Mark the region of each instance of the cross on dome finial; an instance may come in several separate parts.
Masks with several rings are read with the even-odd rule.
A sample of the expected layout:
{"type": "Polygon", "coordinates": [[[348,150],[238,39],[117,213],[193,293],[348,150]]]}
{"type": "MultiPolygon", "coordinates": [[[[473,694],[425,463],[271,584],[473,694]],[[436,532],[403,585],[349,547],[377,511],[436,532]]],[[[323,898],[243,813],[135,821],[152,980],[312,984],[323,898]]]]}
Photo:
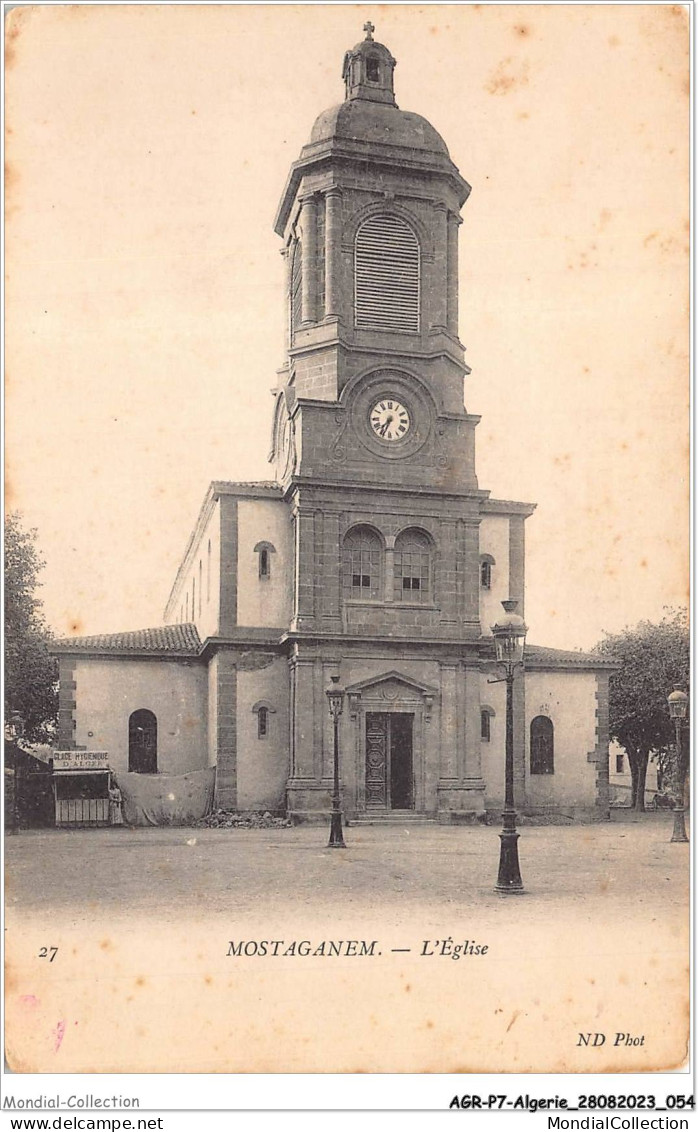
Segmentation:
{"type": "Polygon", "coordinates": [[[376,30],[374,25],[369,20],[363,25],[363,29],[366,33],[366,40],[372,40],[373,36],[373,32],[376,30]]]}

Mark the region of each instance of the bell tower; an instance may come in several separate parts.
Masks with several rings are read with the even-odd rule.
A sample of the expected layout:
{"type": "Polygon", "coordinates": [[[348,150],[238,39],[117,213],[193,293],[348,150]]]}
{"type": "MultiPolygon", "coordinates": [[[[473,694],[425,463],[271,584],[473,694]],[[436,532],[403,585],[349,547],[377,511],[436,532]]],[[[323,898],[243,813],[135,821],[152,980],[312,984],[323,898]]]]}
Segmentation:
{"type": "Polygon", "coordinates": [[[450,157],[445,141],[425,118],[397,106],[394,87],[395,58],[365,24],[365,38],[343,56],[344,102],[320,114],[287,180],[275,221],[287,268],[287,349],[276,392],[271,458],[290,513],[293,545],[293,603],[286,643],[290,669],[291,734],[287,805],[297,816],[314,812],[327,803],[330,771],[324,688],[333,674],[346,685],[348,704],[344,717],[343,784],[357,810],[403,808],[432,813],[481,813],[483,801],[479,740],[479,529],[486,492],[479,490],[475,470],[475,417],[464,408],[463,385],[468,372],[458,330],[458,235],[461,209],[471,191],[450,157]]]}
{"type": "Polygon", "coordinates": [[[474,463],[474,431],[478,418],[466,413],[463,406],[464,350],[458,336],[458,235],[460,211],[471,190],[450,158],[445,142],[425,118],[397,107],[393,83],[396,61],[387,47],[373,39],[374,26],[364,24],[365,38],[344,55],[345,101],[321,114],[289,175],[275,220],[287,269],[287,358],[280,372],[271,453],[279,481],[325,478],[477,490],[474,463]]]}

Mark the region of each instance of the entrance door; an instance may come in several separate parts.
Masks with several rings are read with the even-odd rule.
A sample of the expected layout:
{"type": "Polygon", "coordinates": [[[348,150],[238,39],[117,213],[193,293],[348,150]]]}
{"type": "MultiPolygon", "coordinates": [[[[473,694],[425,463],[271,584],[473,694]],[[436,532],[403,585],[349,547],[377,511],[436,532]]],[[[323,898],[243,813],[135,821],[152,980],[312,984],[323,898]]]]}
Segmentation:
{"type": "Polygon", "coordinates": [[[409,713],[388,713],[368,712],[366,718],[366,808],[414,809],[413,755],[413,715],[409,713]]]}
{"type": "Polygon", "coordinates": [[[412,741],[413,715],[405,713],[393,713],[388,716],[390,736],[390,804],[392,809],[414,809],[412,741]]]}

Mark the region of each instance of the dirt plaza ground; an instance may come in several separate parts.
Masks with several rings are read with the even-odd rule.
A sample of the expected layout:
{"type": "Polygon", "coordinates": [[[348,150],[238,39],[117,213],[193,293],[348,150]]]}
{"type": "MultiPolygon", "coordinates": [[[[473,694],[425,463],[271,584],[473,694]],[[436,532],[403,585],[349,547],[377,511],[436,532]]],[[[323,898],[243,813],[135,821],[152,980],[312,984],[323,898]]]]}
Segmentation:
{"type": "Polygon", "coordinates": [[[6,838],[7,1033],[10,1062],[20,1071],[355,1072],[639,1071],[680,1066],[685,1056],[688,1015],[688,845],[671,844],[672,814],[650,814],[641,819],[615,814],[613,822],[565,826],[522,826],[519,848],[525,895],[505,897],[494,892],[499,852],[498,828],[412,823],[349,826],[346,850],[329,850],[325,826],[260,829],[169,828],[23,832],[6,838]],[[607,1035],[602,1046],[580,1047],[579,1033],[607,1035]],[[258,941],[281,941],[274,955],[255,951],[258,941]],[[327,941],[344,941],[339,957],[327,958],[327,941]],[[487,951],[465,956],[466,940],[487,951]],[[615,1043],[619,1032],[638,1044],[615,1043]]]}
{"type": "MultiPolygon", "coordinates": [[[[498,830],[491,826],[444,826],[409,822],[402,825],[354,825],[345,829],[346,850],[328,850],[326,827],[318,825],[265,829],[215,829],[165,828],[26,831],[6,839],[8,918],[40,908],[93,918],[96,904],[111,918],[142,913],[167,921],[187,913],[207,915],[254,912],[262,901],[311,907],[314,913],[354,910],[363,915],[372,908],[420,909],[477,906],[479,910],[501,908],[503,898],[494,892],[499,852],[498,830]]],[[[517,919],[536,915],[536,909],[554,906],[560,916],[583,905],[588,912],[621,919],[642,909],[666,912],[687,906],[688,847],[671,843],[672,814],[646,814],[640,819],[616,815],[612,822],[564,826],[523,826],[518,848],[526,893],[517,906],[517,919]]]]}

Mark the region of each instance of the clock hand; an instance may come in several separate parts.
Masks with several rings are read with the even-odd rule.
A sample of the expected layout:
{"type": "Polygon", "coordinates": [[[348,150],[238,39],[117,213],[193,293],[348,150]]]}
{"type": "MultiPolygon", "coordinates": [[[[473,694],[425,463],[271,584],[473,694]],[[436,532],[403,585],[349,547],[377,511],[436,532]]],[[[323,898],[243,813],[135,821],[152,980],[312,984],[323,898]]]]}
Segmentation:
{"type": "Polygon", "coordinates": [[[380,431],[380,436],[384,436],[387,429],[393,420],[393,416],[389,415],[386,419],[380,431]]]}

